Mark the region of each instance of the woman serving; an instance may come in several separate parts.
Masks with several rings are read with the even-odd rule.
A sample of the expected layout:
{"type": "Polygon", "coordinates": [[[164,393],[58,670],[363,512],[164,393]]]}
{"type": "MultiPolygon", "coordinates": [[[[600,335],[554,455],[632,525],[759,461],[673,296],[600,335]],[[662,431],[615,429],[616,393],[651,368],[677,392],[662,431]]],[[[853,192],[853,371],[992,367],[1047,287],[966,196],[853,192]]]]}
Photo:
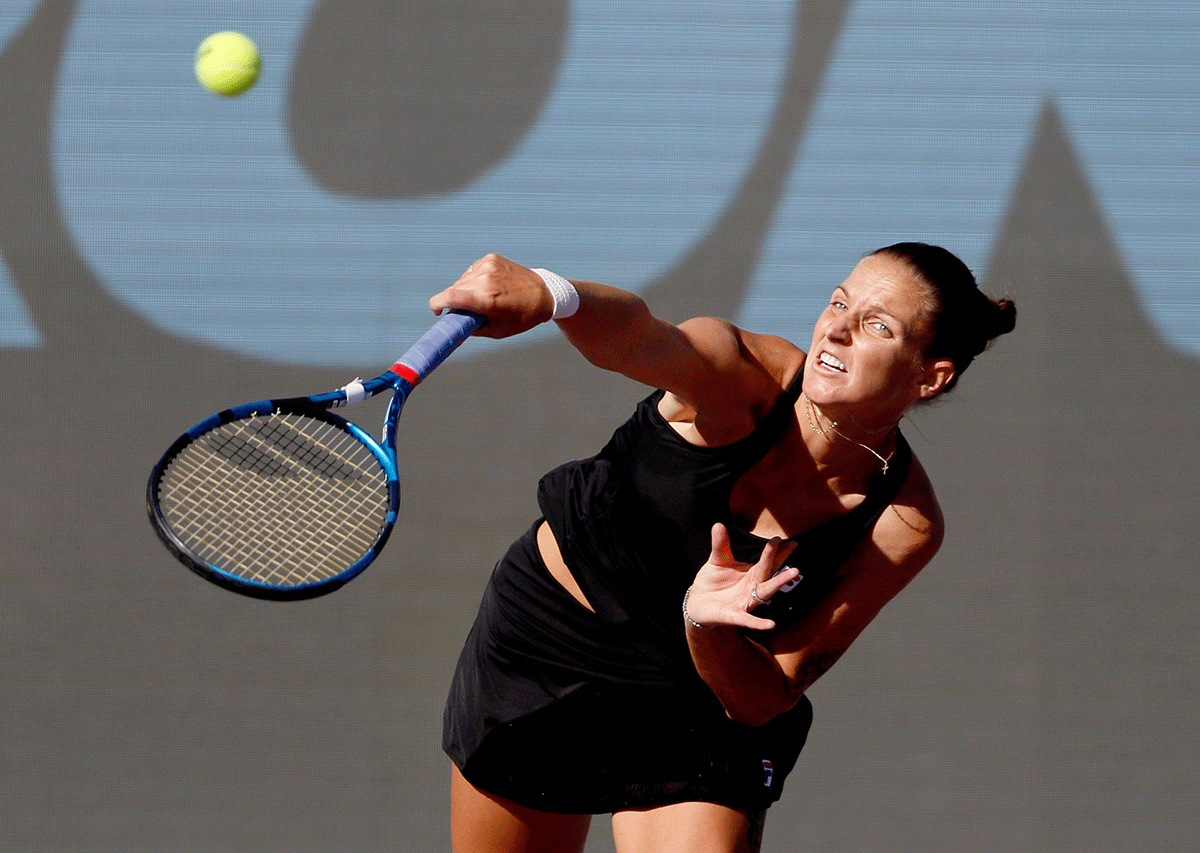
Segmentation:
{"type": "Polygon", "coordinates": [[[656,388],[595,456],[566,464],[543,476],[538,488],[540,517],[497,564],[458,664],[446,709],[443,742],[454,763],[451,812],[455,851],[582,851],[591,815],[611,812],[617,851],[753,851],[759,848],[763,819],[804,744],[813,713],[804,691],[832,666],[881,609],[931,560],[942,542],[943,520],[930,481],[897,427],[909,407],[949,391],[974,357],[1015,324],[1015,306],[983,296],[968,268],[944,248],[903,242],[865,256],[837,288],[816,324],[808,354],[782,338],[751,333],[722,320],[700,317],[675,326],[654,317],[637,295],[592,282],[572,281],[489,254],[430,302],[432,310],[465,309],[488,317],[479,334],[506,338],[550,319],[590,362],[656,388]]]}

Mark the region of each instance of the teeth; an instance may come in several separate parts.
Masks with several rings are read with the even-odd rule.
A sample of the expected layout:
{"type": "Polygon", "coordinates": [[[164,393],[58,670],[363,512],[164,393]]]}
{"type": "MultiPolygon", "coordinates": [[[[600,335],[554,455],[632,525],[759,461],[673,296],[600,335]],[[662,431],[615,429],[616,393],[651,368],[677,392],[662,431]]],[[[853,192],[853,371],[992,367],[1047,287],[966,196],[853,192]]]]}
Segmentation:
{"type": "Polygon", "coordinates": [[[819,356],[819,360],[823,363],[845,373],[846,368],[844,364],[828,353],[822,352],[819,356]]]}

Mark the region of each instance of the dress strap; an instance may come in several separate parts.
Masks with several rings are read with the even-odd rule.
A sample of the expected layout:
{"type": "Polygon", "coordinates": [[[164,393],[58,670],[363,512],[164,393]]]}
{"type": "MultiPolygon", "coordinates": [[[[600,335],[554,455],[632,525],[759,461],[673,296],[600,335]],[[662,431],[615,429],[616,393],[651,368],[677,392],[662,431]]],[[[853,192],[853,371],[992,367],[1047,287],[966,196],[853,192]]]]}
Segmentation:
{"type": "Polygon", "coordinates": [[[776,443],[786,430],[802,390],[803,370],[799,370],[765,416],[761,419],[750,434],[730,447],[737,449],[737,455],[743,468],[748,468],[764,456],[771,447],[776,443]]]}
{"type": "Polygon", "coordinates": [[[797,372],[785,390],[782,400],[785,399],[794,407],[802,392],[804,371],[803,366],[797,372]]]}

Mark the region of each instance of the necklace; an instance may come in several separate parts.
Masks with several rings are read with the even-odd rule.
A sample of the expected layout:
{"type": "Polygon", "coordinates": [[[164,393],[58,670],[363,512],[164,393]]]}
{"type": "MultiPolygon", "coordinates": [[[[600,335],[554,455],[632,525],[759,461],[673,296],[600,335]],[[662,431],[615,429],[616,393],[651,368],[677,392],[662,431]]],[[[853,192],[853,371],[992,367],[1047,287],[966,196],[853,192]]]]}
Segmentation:
{"type": "Polygon", "coordinates": [[[813,405],[805,394],[806,412],[809,423],[814,432],[828,439],[828,433],[832,432],[844,439],[859,446],[874,455],[882,464],[882,474],[887,475],[890,460],[894,454],[895,450],[885,458],[872,448],[845,435],[837,429],[838,422],[832,420],[829,429],[822,428],[814,417],[813,405]]]}

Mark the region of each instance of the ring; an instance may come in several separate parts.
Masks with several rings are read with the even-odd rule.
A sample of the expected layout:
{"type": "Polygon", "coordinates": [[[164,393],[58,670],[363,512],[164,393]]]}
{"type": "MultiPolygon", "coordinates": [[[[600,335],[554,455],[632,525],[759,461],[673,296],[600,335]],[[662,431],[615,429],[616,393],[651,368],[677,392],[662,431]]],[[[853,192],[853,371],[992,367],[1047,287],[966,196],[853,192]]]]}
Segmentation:
{"type": "Polygon", "coordinates": [[[757,584],[752,589],[751,594],[751,598],[756,602],[760,604],[765,604],[767,601],[760,597],[757,592],[757,584]]]}

